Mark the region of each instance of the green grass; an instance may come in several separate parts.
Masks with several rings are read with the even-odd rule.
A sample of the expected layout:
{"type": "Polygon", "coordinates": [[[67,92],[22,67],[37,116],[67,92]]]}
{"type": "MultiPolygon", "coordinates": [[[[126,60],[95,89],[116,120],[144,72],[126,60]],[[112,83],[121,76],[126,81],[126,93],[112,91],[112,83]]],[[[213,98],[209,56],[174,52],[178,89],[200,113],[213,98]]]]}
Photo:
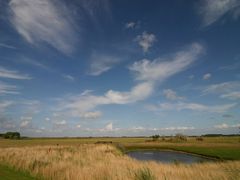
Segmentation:
{"type": "Polygon", "coordinates": [[[0,164],[0,180],[33,180],[37,178],[34,178],[27,173],[16,170],[5,165],[0,164]]]}

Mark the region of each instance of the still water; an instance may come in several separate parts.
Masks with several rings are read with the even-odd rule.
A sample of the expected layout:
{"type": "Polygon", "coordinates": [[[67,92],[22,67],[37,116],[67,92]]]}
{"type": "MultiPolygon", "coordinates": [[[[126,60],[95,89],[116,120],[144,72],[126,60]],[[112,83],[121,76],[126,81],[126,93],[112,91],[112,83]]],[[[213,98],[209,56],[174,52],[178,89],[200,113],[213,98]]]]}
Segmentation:
{"type": "Polygon", "coordinates": [[[135,159],[140,160],[152,160],[165,163],[171,163],[175,162],[188,163],[188,164],[200,162],[211,161],[210,159],[202,157],[184,153],[172,151],[131,151],[133,152],[128,152],[127,155],[135,159]]]}

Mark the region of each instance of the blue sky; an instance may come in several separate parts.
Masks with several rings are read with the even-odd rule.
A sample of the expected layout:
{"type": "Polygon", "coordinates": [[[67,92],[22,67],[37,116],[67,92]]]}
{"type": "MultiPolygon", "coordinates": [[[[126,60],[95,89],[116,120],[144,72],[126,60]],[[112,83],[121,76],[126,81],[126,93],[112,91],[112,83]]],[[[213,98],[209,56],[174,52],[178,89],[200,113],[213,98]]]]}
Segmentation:
{"type": "Polygon", "coordinates": [[[154,0],[150,2],[146,0],[130,1],[82,0],[74,0],[70,3],[66,0],[1,0],[0,6],[0,131],[19,131],[25,136],[132,136],[157,134],[166,135],[172,135],[178,133],[191,134],[220,133],[238,133],[240,124],[240,2],[236,0],[216,0],[210,1],[204,0],[194,1],[176,0],[171,2],[154,0]]]}

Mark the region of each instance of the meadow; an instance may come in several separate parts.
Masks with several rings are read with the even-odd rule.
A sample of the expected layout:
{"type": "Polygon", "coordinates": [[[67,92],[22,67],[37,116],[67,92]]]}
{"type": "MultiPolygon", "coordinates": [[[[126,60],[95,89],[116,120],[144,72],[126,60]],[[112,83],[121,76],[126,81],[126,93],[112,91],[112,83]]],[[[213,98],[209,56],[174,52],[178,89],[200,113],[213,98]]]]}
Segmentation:
{"type": "Polygon", "coordinates": [[[17,177],[25,177],[27,172],[32,177],[36,179],[67,179],[65,180],[76,179],[123,179],[189,179],[223,179],[236,179],[240,178],[240,146],[239,137],[208,137],[201,141],[197,141],[196,138],[189,138],[184,142],[164,140],[152,141],[151,138],[50,138],[37,138],[17,140],[10,140],[0,139],[0,165],[0,176],[3,168],[9,167],[12,172],[25,172],[17,177]],[[152,161],[145,162],[132,159],[123,153],[135,149],[168,149],[198,154],[212,157],[219,160],[215,162],[208,162],[192,164],[183,164],[179,163],[167,164],[159,163],[152,161]],[[109,144],[102,144],[107,142],[109,144]]]}

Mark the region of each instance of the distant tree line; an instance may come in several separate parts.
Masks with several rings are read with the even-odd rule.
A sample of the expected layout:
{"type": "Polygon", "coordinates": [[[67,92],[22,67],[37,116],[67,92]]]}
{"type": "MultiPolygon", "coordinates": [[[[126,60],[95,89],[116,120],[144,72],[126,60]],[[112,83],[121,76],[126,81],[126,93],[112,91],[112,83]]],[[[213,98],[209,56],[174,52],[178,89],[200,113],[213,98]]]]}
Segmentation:
{"type": "Polygon", "coordinates": [[[7,133],[0,134],[0,137],[7,139],[20,139],[21,137],[19,132],[5,132],[7,133]]]}

